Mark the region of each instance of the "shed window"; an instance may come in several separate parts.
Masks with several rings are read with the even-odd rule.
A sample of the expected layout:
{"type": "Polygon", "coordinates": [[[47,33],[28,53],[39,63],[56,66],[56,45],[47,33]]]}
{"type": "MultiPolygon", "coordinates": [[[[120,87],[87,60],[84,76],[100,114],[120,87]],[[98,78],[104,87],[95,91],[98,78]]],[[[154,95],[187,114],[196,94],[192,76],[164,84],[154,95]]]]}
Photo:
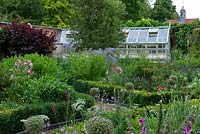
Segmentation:
{"type": "Polygon", "coordinates": [[[158,33],[158,29],[149,29],[149,37],[157,37],[158,33]]]}

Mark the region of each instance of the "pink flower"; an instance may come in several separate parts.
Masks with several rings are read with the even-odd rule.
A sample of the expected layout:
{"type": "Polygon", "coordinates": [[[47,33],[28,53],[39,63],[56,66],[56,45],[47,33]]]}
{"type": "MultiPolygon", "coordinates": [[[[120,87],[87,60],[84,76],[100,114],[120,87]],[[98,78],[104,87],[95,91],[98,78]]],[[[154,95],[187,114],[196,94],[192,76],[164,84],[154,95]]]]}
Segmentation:
{"type": "Polygon", "coordinates": [[[21,60],[19,59],[15,62],[15,66],[19,66],[21,64],[21,60]]]}
{"type": "Polygon", "coordinates": [[[32,75],[33,73],[31,69],[28,69],[27,73],[28,71],[28,74],[32,75]]]}
{"type": "Polygon", "coordinates": [[[33,67],[33,63],[30,62],[29,65],[31,67],[33,67]]]}
{"type": "Polygon", "coordinates": [[[163,86],[157,86],[158,93],[159,92],[165,90],[165,87],[163,86]]]}
{"type": "Polygon", "coordinates": [[[24,65],[27,65],[28,63],[27,59],[26,61],[25,59],[23,62],[24,65]]]}

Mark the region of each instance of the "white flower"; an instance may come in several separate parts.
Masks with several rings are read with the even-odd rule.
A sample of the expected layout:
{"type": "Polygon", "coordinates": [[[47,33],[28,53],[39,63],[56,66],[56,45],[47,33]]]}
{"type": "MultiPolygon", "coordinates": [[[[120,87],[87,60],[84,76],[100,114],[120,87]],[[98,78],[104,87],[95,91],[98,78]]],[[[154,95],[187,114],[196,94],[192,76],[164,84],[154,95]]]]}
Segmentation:
{"type": "Polygon", "coordinates": [[[71,105],[74,110],[77,111],[82,111],[84,109],[85,105],[86,104],[85,99],[80,99],[79,97],[78,101],[77,99],[75,103],[71,105]]]}

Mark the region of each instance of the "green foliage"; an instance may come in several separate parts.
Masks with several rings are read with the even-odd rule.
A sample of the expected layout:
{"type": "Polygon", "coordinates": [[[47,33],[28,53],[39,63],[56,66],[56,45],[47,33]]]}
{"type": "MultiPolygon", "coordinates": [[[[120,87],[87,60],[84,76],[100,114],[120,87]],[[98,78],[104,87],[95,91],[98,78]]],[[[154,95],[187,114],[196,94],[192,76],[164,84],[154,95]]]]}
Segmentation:
{"type": "Polygon", "coordinates": [[[72,124],[74,125],[69,127],[68,125],[67,125],[61,128],[56,129],[52,130],[52,133],[55,134],[55,133],[58,134],[63,134],[63,132],[72,133],[85,134],[85,129],[84,131],[85,123],[86,122],[80,122],[77,124],[72,124]]]}
{"type": "Polygon", "coordinates": [[[68,28],[71,20],[74,15],[74,11],[69,3],[69,0],[58,0],[54,1],[50,0],[42,0],[42,1],[44,5],[43,9],[44,7],[45,15],[43,17],[42,21],[42,25],[55,27],[60,28],[68,28]]]}
{"type": "MultiPolygon", "coordinates": [[[[170,104],[167,109],[162,109],[163,114],[163,118],[161,124],[161,132],[163,133],[172,134],[176,132],[179,133],[181,133],[188,121],[190,121],[192,117],[191,116],[198,114],[199,110],[197,107],[199,106],[197,105],[193,105],[190,101],[186,100],[188,101],[175,101],[170,104]]],[[[155,114],[158,112],[154,112],[154,114],[151,114],[147,115],[147,120],[148,132],[151,133],[155,133],[156,129],[157,131],[157,126],[155,125],[158,120],[158,118],[159,114],[155,114]]],[[[194,124],[191,126],[196,128],[199,122],[197,118],[196,120],[194,117],[194,124]]]]}
{"type": "Polygon", "coordinates": [[[125,19],[127,20],[131,20],[135,21],[139,20],[143,18],[147,18],[151,16],[150,15],[151,8],[148,1],[146,0],[123,0],[121,1],[125,4],[126,8],[126,12],[125,19]]]}
{"type": "Polygon", "coordinates": [[[40,29],[36,29],[31,27],[29,24],[25,23],[20,24],[20,23],[13,22],[11,25],[9,25],[3,29],[6,31],[2,34],[6,34],[2,37],[0,37],[0,52],[9,57],[12,56],[19,55],[23,55],[33,53],[35,53],[47,55],[51,54],[52,52],[55,48],[54,42],[56,37],[55,32],[44,31],[40,29]]]}
{"type": "Polygon", "coordinates": [[[138,90],[142,90],[146,89],[149,91],[153,91],[157,90],[154,88],[159,85],[165,85],[162,79],[166,79],[165,78],[163,75],[166,73],[161,73],[164,69],[161,68],[166,66],[163,64],[155,64],[147,59],[143,58],[137,59],[133,60],[135,59],[125,58],[127,59],[122,59],[118,61],[119,66],[121,66],[123,70],[117,77],[117,75],[113,76],[113,83],[117,84],[118,85],[123,85],[127,82],[131,82],[134,84],[134,88],[138,90]]]}
{"type": "Polygon", "coordinates": [[[91,80],[99,80],[103,77],[105,77],[107,69],[108,68],[106,63],[105,62],[105,56],[103,55],[96,54],[92,54],[88,52],[83,52],[80,54],[75,54],[75,53],[70,55],[69,60],[70,72],[68,73],[71,73],[73,79],[78,80],[76,79],[91,80]]]}
{"type": "Polygon", "coordinates": [[[74,113],[74,112],[71,108],[71,104],[73,104],[73,102],[79,98],[81,98],[85,100],[86,102],[85,109],[89,108],[94,105],[94,101],[93,97],[75,92],[71,92],[69,93],[71,97],[69,100],[71,101],[65,101],[56,103],[46,102],[42,102],[34,104],[25,104],[22,106],[18,106],[14,108],[9,108],[8,106],[2,105],[3,109],[0,109],[0,130],[1,134],[7,134],[8,132],[11,134],[13,134],[17,132],[22,131],[23,127],[22,128],[23,124],[19,121],[22,119],[25,119],[29,117],[34,115],[38,115],[42,114],[46,115],[50,118],[50,122],[53,123],[57,123],[63,121],[68,121],[75,118],[82,118],[80,117],[84,115],[80,115],[80,113],[74,113]],[[71,117],[74,115],[76,117],[71,117]]]}
{"type": "Polygon", "coordinates": [[[190,54],[194,57],[199,58],[200,54],[200,39],[199,41],[200,35],[200,28],[195,28],[193,31],[191,39],[191,41],[190,54]]]}
{"type": "Polygon", "coordinates": [[[89,134],[114,134],[114,130],[113,125],[111,121],[105,118],[98,116],[94,116],[96,117],[93,117],[86,122],[86,132],[89,134]]]}
{"type": "Polygon", "coordinates": [[[172,34],[173,35],[171,36],[176,38],[175,43],[176,41],[176,48],[182,51],[183,54],[186,54],[188,51],[189,46],[191,46],[192,45],[190,41],[190,38],[194,29],[197,28],[199,28],[200,27],[199,22],[198,20],[197,22],[196,22],[189,24],[173,24],[171,30],[172,34]]]}
{"type": "MultiPolygon", "coordinates": [[[[160,100],[160,93],[158,92],[151,92],[135,90],[128,91],[123,89],[123,87],[107,84],[101,82],[89,81],[79,80],[75,82],[73,86],[76,92],[77,91],[83,93],[89,94],[91,88],[98,87],[99,89],[99,96],[104,97],[104,96],[106,92],[107,97],[106,99],[113,97],[117,98],[117,101],[127,104],[131,105],[133,104],[137,104],[141,106],[149,105],[158,103],[160,100]]],[[[183,91],[165,91],[163,92],[164,96],[164,103],[168,103],[171,99],[172,96],[179,96],[177,97],[185,96],[185,94],[191,94],[194,98],[198,98],[198,94],[200,93],[193,95],[192,91],[191,93],[190,93],[183,91]]]]}
{"type": "Polygon", "coordinates": [[[41,100],[53,100],[55,101],[61,99],[56,97],[60,95],[60,94],[64,94],[64,92],[68,87],[66,83],[64,82],[66,79],[65,73],[63,72],[61,67],[57,65],[57,63],[55,59],[47,57],[48,56],[41,56],[37,54],[29,54],[31,55],[26,55],[23,57],[17,57],[17,56],[5,59],[4,58],[0,64],[0,78],[1,84],[0,82],[1,90],[1,100],[5,99],[9,100],[13,100],[21,103],[24,102],[31,102],[41,100]],[[27,64],[29,60],[31,64],[31,70],[30,70],[28,65],[27,64]]]}
{"type": "Polygon", "coordinates": [[[85,0],[75,0],[72,2],[76,11],[76,15],[71,25],[74,30],[78,31],[78,35],[77,33],[75,37],[77,44],[75,45],[79,48],[91,48],[95,49],[102,48],[114,47],[118,45],[119,40],[120,36],[120,30],[121,18],[124,12],[124,7],[123,3],[118,0],[89,0],[91,1],[85,0]]]}
{"type": "Polygon", "coordinates": [[[44,14],[43,6],[41,1],[39,0],[19,0],[0,0],[1,5],[0,6],[0,20],[7,21],[12,21],[17,19],[18,20],[27,20],[32,23],[40,23],[40,20],[41,18],[44,14]]]}
{"type": "Polygon", "coordinates": [[[126,82],[124,86],[126,90],[129,90],[134,89],[134,86],[132,82],[127,82],[127,84],[126,82]]]}
{"type": "MultiPolygon", "coordinates": [[[[23,56],[17,56],[9,58],[5,58],[1,61],[0,65],[0,69],[1,73],[0,74],[1,78],[8,77],[7,75],[9,74],[9,70],[15,66],[15,62],[19,59],[23,61],[24,60],[30,60],[33,64],[33,69],[32,69],[34,73],[34,77],[39,78],[42,76],[47,74],[50,75],[54,76],[59,79],[63,81],[66,79],[65,73],[62,70],[62,69],[58,64],[56,60],[50,57],[45,56],[36,54],[26,54],[26,55],[22,57],[23,56]]],[[[5,83],[2,81],[1,81],[1,82],[5,83]]]]}
{"type": "Polygon", "coordinates": [[[142,19],[140,20],[139,20],[135,22],[134,22],[131,20],[126,21],[124,25],[126,27],[147,27],[160,26],[164,26],[169,24],[165,22],[161,22],[151,19],[142,19]]]}
{"type": "Polygon", "coordinates": [[[156,20],[161,21],[165,21],[167,19],[173,19],[178,18],[178,13],[176,11],[176,6],[174,6],[172,0],[156,0],[156,1],[152,10],[152,14],[151,17],[156,20]]]}

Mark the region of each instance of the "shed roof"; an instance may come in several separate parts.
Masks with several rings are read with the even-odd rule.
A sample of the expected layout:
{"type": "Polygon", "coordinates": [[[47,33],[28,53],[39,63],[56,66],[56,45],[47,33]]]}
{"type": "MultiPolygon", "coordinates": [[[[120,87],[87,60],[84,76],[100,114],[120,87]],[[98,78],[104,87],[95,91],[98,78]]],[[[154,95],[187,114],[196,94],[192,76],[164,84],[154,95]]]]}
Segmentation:
{"type": "Polygon", "coordinates": [[[136,27],[124,28],[124,30],[128,35],[126,39],[126,44],[143,44],[160,43],[168,43],[169,41],[169,33],[170,27],[168,26],[164,26],[160,27],[136,27]]]}

